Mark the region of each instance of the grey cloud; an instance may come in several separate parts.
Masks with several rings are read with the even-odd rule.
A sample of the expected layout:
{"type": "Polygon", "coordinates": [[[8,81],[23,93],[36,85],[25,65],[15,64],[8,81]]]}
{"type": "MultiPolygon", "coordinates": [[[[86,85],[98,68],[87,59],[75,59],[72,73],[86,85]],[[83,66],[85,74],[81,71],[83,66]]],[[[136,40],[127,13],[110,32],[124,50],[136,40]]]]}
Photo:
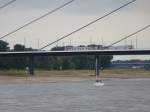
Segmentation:
{"type": "MultiPolygon", "coordinates": [[[[64,8],[63,11],[69,13],[73,13],[90,14],[94,14],[106,12],[106,11],[111,10],[118,7],[123,4],[128,2],[132,0],[76,0],[68,6],[66,7],[68,8],[64,8]]],[[[60,5],[61,4],[62,4],[69,1],[70,0],[17,0],[15,4],[13,9],[11,10],[22,10],[20,9],[27,10],[35,10],[50,9],[54,8],[60,5]]],[[[128,9],[126,6],[126,10],[128,9]]]]}
{"type": "Polygon", "coordinates": [[[70,9],[70,13],[72,10],[72,12],[81,13],[90,13],[90,14],[94,13],[98,13],[102,12],[106,10],[111,10],[119,6],[124,3],[130,1],[128,0],[76,0],[75,5],[70,9]]]}

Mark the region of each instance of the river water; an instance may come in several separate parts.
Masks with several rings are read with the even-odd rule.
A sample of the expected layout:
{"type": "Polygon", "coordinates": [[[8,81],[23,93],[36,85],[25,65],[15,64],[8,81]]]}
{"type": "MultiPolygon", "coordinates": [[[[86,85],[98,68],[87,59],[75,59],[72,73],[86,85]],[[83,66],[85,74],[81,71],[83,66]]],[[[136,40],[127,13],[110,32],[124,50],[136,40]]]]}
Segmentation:
{"type": "Polygon", "coordinates": [[[36,84],[4,84],[0,85],[0,112],[150,112],[150,79],[111,79],[107,80],[104,80],[105,85],[102,87],[97,87],[93,86],[93,81],[71,82],[73,83],[69,82],[54,83],[36,84]]]}

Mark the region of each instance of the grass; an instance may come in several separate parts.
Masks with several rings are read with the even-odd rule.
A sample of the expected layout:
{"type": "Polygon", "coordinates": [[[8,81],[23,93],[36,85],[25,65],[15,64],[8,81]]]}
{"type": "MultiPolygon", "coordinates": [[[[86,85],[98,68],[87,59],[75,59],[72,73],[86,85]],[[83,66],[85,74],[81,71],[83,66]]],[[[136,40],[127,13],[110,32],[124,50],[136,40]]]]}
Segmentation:
{"type": "Polygon", "coordinates": [[[0,72],[0,76],[10,76],[21,77],[25,76],[25,72],[24,71],[12,70],[1,70],[0,72]]]}
{"type": "MultiPolygon", "coordinates": [[[[139,69],[107,69],[109,70],[105,70],[101,71],[101,74],[100,74],[102,78],[150,78],[150,71],[139,69]]],[[[53,70],[49,71],[43,70],[36,70],[35,73],[36,76],[39,77],[94,77],[94,70],[65,70],[59,71],[53,70]]],[[[26,77],[26,75],[25,71],[21,70],[23,71],[11,70],[7,70],[9,71],[0,71],[0,76],[4,76],[21,77],[26,77]]]]}
{"type": "Polygon", "coordinates": [[[102,73],[102,77],[105,77],[108,78],[106,77],[110,78],[108,77],[115,78],[150,78],[150,71],[142,69],[110,69],[108,70],[104,70],[102,73]]]}

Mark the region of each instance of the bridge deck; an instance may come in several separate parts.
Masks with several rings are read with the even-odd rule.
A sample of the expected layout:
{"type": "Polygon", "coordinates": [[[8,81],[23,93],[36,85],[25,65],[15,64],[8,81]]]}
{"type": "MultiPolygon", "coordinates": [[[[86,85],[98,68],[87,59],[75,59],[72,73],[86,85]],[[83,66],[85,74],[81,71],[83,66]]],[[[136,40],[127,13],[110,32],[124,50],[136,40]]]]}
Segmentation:
{"type": "Polygon", "coordinates": [[[17,52],[0,52],[0,57],[13,56],[64,56],[79,55],[148,55],[150,54],[150,50],[89,50],[87,51],[33,51],[17,52]]]}

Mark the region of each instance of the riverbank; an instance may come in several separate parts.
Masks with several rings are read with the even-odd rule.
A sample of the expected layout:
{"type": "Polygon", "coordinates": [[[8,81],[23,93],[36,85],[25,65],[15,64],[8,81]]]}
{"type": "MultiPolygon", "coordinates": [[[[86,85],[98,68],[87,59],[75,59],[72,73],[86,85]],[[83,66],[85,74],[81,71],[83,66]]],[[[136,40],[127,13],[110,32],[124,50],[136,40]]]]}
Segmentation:
{"type": "MultiPolygon", "coordinates": [[[[70,70],[58,71],[50,70],[52,71],[36,70],[34,76],[30,76],[25,73],[25,71],[22,71],[10,70],[8,71],[0,71],[0,84],[4,84],[27,83],[51,83],[68,82],[73,82],[82,81],[95,80],[94,70],[70,70]]],[[[121,79],[136,78],[150,78],[150,71],[139,69],[111,69],[107,70],[103,70],[100,75],[102,79],[117,78],[121,79]]]]}

